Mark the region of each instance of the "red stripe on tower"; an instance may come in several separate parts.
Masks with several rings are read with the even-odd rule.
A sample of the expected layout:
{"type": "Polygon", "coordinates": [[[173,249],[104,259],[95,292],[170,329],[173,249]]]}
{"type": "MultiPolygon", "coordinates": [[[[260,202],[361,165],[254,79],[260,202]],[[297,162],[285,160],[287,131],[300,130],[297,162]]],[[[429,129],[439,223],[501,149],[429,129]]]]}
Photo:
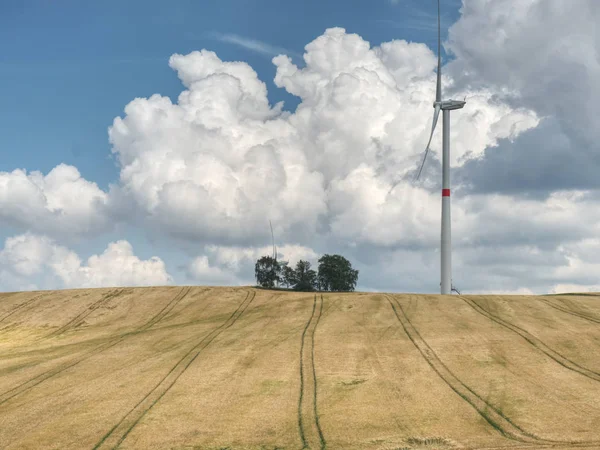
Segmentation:
{"type": "Polygon", "coordinates": [[[450,197],[450,189],[442,189],[442,196],[445,197],[450,197]]]}

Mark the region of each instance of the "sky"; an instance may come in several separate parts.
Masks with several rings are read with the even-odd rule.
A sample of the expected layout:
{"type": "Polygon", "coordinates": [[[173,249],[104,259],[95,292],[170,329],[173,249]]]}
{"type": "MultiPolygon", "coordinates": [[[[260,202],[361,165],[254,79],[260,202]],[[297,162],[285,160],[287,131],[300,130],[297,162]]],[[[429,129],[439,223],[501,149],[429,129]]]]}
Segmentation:
{"type": "MultiPolygon", "coordinates": [[[[290,2],[231,0],[207,1],[108,1],[97,3],[4,0],[0,8],[0,291],[164,284],[253,285],[254,261],[271,252],[269,219],[273,224],[280,260],[316,262],[324,254],[343,254],[360,271],[357,290],[438,293],[441,196],[441,126],[436,132],[420,182],[413,182],[431,128],[436,72],[436,3],[432,0],[309,1],[290,2]]],[[[595,0],[442,0],[442,49],[444,98],[467,99],[465,109],[451,113],[453,285],[464,293],[533,294],[600,290],[600,119],[594,108],[600,100],[600,4],[595,0]]]]}

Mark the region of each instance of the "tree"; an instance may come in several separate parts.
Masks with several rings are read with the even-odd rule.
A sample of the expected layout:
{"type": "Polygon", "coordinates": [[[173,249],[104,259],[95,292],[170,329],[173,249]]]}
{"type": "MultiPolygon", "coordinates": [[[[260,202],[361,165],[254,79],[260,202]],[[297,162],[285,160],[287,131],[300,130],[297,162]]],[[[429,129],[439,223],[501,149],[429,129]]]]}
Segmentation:
{"type": "Polygon", "coordinates": [[[280,267],[276,259],[270,256],[264,256],[257,260],[255,267],[255,276],[258,284],[263,287],[273,288],[276,282],[280,282],[280,267]]]}
{"type": "Polygon", "coordinates": [[[317,273],[309,267],[312,265],[307,261],[300,260],[297,264],[293,275],[294,279],[294,289],[301,291],[313,291],[316,289],[317,281],[317,273]]]}
{"type": "Polygon", "coordinates": [[[287,262],[282,262],[284,263],[280,263],[281,273],[281,282],[287,287],[293,287],[296,283],[296,275],[294,269],[291,267],[289,267],[287,262]]]}
{"type": "Polygon", "coordinates": [[[354,291],[358,278],[359,271],[352,269],[351,263],[347,259],[340,255],[330,255],[326,254],[319,259],[318,276],[320,289],[327,291],[354,291]]]}

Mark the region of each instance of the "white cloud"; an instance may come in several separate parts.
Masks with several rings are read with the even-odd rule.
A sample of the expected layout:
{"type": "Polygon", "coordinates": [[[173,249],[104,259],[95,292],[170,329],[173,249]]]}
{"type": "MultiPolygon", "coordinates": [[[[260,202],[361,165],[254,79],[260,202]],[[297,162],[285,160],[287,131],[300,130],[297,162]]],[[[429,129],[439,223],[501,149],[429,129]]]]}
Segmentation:
{"type": "Polygon", "coordinates": [[[188,277],[205,285],[225,285],[240,284],[234,275],[229,271],[210,265],[208,257],[204,255],[195,258],[191,261],[187,268],[188,277]]]}
{"type": "Polygon", "coordinates": [[[546,119],[535,131],[523,134],[513,142],[501,144],[498,149],[489,149],[480,161],[471,161],[460,175],[461,179],[470,180],[476,192],[510,192],[518,196],[526,191],[539,196],[560,189],[600,189],[600,179],[597,175],[600,165],[600,117],[596,111],[600,96],[600,44],[597,25],[600,20],[600,9],[596,0],[576,0],[569,2],[558,0],[499,1],[465,1],[459,20],[450,28],[447,48],[456,58],[446,66],[446,71],[454,77],[456,86],[487,87],[500,99],[510,99],[511,105],[527,107],[546,119]]]}
{"type": "Polygon", "coordinates": [[[47,237],[28,233],[6,239],[4,247],[0,252],[0,280],[3,290],[12,289],[21,290],[39,287],[47,289],[116,286],[162,285],[171,283],[172,279],[166,270],[164,262],[159,257],[153,257],[147,260],[141,260],[133,254],[132,246],[125,240],[110,243],[105,251],[99,255],[92,255],[84,265],[77,254],[47,237]]]}
{"type": "Polygon", "coordinates": [[[75,167],[64,164],[60,164],[45,175],[38,171],[28,173],[24,170],[17,169],[11,172],[0,172],[0,221],[7,224],[45,233],[66,236],[73,234],[77,235],[96,234],[107,230],[110,226],[106,212],[107,195],[94,183],[83,179],[75,167]]]}
{"type": "MultiPolygon", "coordinates": [[[[250,66],[241,62],[223,62],[213,53],[205,50],[171,57],[170,62],[187,88],[176,103],[158,95],[133,101],[125,108],[125,118],[116,118],[109,134],[121,166],[121,186],[148,221],[170,235],[231,246],[247,245],[269,234],[264,222],[270,217],[284,242],[314,235],[322,225],[350,240],[384,243],[410,239],[415,234],[426,237],[418,228],[415,214],[409,224],[398,226],[407,210],[421,210],[428,193],[405,186],[392,196],[383,195],[395,180],[414,169],[425,144],[432,109],[435,57],[424,45],[395,41],[373,48],[359,36],[334,27],[306,46],[305,68],[297,68],[286,55],[275,57],[276,84],[302,99],[295,113],[281,113],[280,106],[270,107],[265,86],[250,66]],[[412,228],[412,235],[402,233],[412,228]]],[[[466,156],[475,157],[502,138],[513,137],[537,124],[537,117],[525,109],[516,110],[494,100],[492,91],[468,91],[473,100],[470,111],[455,122],[454,164],[461,164],[466,156]]]]}
{"type": "Polygon", "coordinates": [[[223,33],[213,32],[208,34],[208,35],[220,41],[236,45],[249,50],[268,56],[275,56],[281,54],[292,54],[289,50],[266,43],[266,42],[241,36],[231,33],[223,33]]]}
{"type": "Polygon", "coordinates": [[[511,96],[513,100],[536,110],[539,114],[557,117],[570,136],[586,139],[597,139],[600,119],[595,111],[600,92],[600,87],[596,81],[600,76],[600,37],[596,31],[600,16],[600,9],[596,0],[576,0],[568,2],[561,0],[497,0],[493,1],[465,1],[460,19],[450,28],[448,48],[457,58],[448,68],[459,80],[461,85],[486,85],[493,88],[500,96],[511,96]]]}
{"type": "MultiPolygon", "coordinates": [[[[268,246],[258,247],[249,247],[245,248],[237,247],[208,246],[207,250],[214,258],[219,265],[225,266],[235,271],[239,270],[241,265],[251,263],[253,266],[257,259],[263,256],[272,254],[272,247],[268,246]]],[[[318,257],[317,253],[310,248],[299,245],[285,245],[277,247],[278,260],[287,261],[290,265],[294,265],[301,259],[315,262],[318,257]]]]}
{"type": "Polygon", "coordinates": [[[116,118],[110,133],[111,141],[122,165],[121,182],[125,190],[148,218],[168,233],[197,239],[242,241],[263,233],[265,216],[282,223],[311,227],[325,210],[321,174],[307,169],[304,154],[295,142],[294,130],[279,118],[279,108],[271,109],[266,98],[266,87],[246,63],[222,63],[213,52],[201,51],[186,56],[174,55],[169,62],[190,90],[183,92],[175,106],[167,98],[156,95],[148,99],[138,99],[128,105],[125,119],[116,118]]]}

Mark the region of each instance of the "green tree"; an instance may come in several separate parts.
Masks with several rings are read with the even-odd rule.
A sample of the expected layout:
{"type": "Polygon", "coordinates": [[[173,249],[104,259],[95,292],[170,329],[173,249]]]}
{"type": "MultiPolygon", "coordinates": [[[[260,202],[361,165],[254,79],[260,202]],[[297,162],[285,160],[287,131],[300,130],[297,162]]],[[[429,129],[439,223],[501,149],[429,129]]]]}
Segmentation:
{"type": "Polygon", "coordinates": [[[280,263],[281,275],[281,282],[287,287],[293,287],[296,283],[296,277],[294,269],[288,265],[288,261],[280,263]]]}
{"type": "Polygon", "coordinates": [[[255,267],[255,276],[258,284],[263,287],[271,288],[275,287],[275,283],[280,281],[280,266],[276,260],[276,259],[270,256],[264,256],[257,260],[255,267]]]}
{"type": "Polygon", "coordinates": [[[330,255],[326,254],[319,259],[318,275],[319,285],[321,290],[330,291],[354,291],[358,278],[359,271],[352,268],[351,264],[347,259],[340,255],[330,255]]]}
{"type": "Polygon", "coordinates": [[[317,281],[317,273],[309,267],[312,265],[307,261],[300,260],[297,264],[293,274],[294,278],[294,289],[301,291],[313,291],[316,289],[317,281]]]}

